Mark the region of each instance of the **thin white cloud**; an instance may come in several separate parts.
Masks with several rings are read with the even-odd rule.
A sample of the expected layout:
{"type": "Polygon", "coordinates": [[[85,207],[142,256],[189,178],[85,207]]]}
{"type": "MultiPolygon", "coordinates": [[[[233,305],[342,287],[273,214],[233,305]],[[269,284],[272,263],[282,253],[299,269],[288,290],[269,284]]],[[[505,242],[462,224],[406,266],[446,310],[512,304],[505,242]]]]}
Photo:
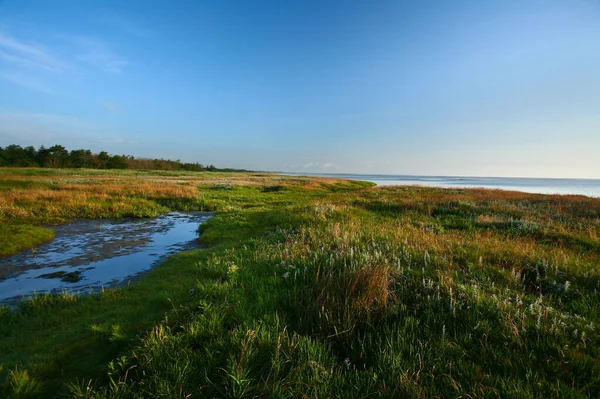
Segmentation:
{"type": "Polygon", "coordinates": [[[0,79],[3,79],[9,82],[23,87],[32,90],[48,94],[55,94],[56,92],[48,87],[44,82],[37,78],[33,76],[19,72],[12,71],[10,72],[4,72],[0,71],[0,79]]]}
{"type": "Polygon", "coordinates": [[[0,32],[0,59],[15,66],[26,67],[33,67],[55,72],[63,72],[71,68],[69,63],[52,53],[48,48],[37,43],[31,43],[16,39],[0,32]]]}
{"type": "Polygon", "coordinates": [[[112,73],[122,73],[123,68],[130,63],[114,51],[106,42],[96,39],[82,36],[66,35],[61,35],[63,39],[74,47],[76,60],[103,72],[112,73]]]}
{"type": "Polygon", "coordinates": [[[52,41],[42,43],[18,38],[0,30],[0,79],[28,89],[40,92],[57,94],[54,88],[63,86],[64,79],[71,79],[86,73],[99,72],[110,74],[121,74],[129,62],[120,55],[106,42],[88,37],[68,35],[51,35],[52,41]]]}
{"type": "Polygon", "coordinates": [[[330,162],[312,161],[302,165],[302,168],[316,170],[330,169],[335,167],[334,163],[330,162]]]}
{"type": "Polygon", "coordinates": [[[86,52],[79,57],[79,60],[83,61],[100,70],[110,73],[121,73],[124,67],[128,65],[129,63],[116,54],[100,43],[88,42],[86,46],[86,52]]]}

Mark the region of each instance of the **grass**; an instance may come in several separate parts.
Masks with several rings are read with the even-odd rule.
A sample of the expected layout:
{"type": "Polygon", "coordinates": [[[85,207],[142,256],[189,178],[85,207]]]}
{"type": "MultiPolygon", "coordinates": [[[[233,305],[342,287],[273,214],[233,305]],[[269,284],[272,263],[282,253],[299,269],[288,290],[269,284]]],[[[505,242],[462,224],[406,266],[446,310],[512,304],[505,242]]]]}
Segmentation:
{"type": "Polygon", "coordinates": [[[173,256],[133,286],[82,296],[39,296],[12,309],[0,309],[0,394],[9,397],[43,397],[61,395],[82,398],[209,397],[596,397],[600,392],[600,261],[600,200],[577,196],[548,196],[489,190],[454,190],[410,187],[372,188],[361,182],[251,174],[160,174],[125,172],[104,173],[22,170],[2,170],[11,189],[1,203],[3,222],[31,226],[78,217],[148,216],[171,209],[218,211],[215,217],[201,226],[201,238],[209,247],[173,256]]]}
{"type": "Polygon", "coordinates": [[[18,222],[11,221],[0,224],[0,256],[4,256],[12,254],[24,249],[32,248],[54,238],[54,231],[50,229],[45,228],[28,224],[18,224],[18,222]]]}
{"type": "Polygon", "coordinates": [[[0,168],[0,255],[8,255],[31,247],[53,238],[52,230],[43,227],[76,218],[91,218],[96,219],[134,217],[153,217],[171,210],[196,211],[230,210],[237,206],[251,207],[263,206],[268,193],[278,194],[271,199],[282,202],[293,202],[299,187],[308,188],[313,194],[325,184],[326,179],[307,179],[282,177],[275,178],[260,174],[209,172],[140,171],[51,169],[31,168],[0,168]],[[285,182],[286,190],[272,182],[285,182]],[[237,189],[234,192],[222,188],[237,189]]]}

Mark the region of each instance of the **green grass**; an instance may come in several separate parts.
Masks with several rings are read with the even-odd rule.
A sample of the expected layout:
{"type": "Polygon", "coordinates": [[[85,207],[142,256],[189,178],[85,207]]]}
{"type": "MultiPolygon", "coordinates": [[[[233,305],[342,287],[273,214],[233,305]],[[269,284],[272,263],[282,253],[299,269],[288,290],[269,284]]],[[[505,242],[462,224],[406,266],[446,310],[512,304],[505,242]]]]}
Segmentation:
{"type": "MultiPolygon", "coordinates": [[[[39,296],[12,309],[0,309],[0,394],[9,397],[44,397],[62,395],[84,398],[201,397],[504,397],[596,397],[600,392],[600,250],[600,200],[581,197],[550,196],[482,190],[450,190],[406,187],[369,189],[365,183],[246,175],[223,175],[216,178],[196,176],[195,194],[182,196],[130,193],[120,202],[126,205],[144,199],[159,209],[216,209],[217,215],[201,226],[201,239],[208,248],[177,254],[129,287],[83,296],[39,296]]],[[[69,212],[58,208],[48,218],[69,212]]],[[[101,215],[111,215],[110,207],[101,215]]]]}
{"type": "Polygon", "coordinates": [[[47,228],[25,224],[17,224],[13,222],[0,224],[0,256],[4,256],[15,253],[22,250],[35,247],[35,246],[50,240],[54,238],[54,231],[47,228]]]}

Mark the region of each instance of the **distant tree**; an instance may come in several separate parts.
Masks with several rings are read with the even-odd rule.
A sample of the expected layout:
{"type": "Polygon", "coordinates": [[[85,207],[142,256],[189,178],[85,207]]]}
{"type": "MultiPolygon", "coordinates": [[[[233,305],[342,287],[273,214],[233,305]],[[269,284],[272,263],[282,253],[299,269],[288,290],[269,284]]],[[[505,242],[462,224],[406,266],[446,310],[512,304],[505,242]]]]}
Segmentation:
{"type": "Polygon", "coordinates": [[[65,147],[57,144],[49,148],[49,159],[48,157],[49,166],[55,168],[63,168],[68,166],[68,162],[69,154],[65,147]]]}
{"type": "Polygon", "coordinates": [[[159,170],[164,170],[166,169],[165,165],[165,161],[162,159],[155,159],[153,163],[154,163],[154,168],[152,169],[159,170]]]}
{"type": "Polygon", "coordinates": [[[107,165],[108,169],[126,169],[128,165],[123,156],[115,155],[111,157],[110,158],[107,165]]]}
{"type": "Polygon", "coordinates": [[[36,156],[36,160],[38,165],[42,167],[48,167],[49,165],[50,153],[49,149],[46,149],[42,144],[38,150],[36,156]]]}
{"type": "Polygon", "coordinates": [[[10,145],[5,148],[5,155],[9,165],[14,166],[24,166],[23,163],[25,156],[24,151],[21,146],[17,145],[10,145]]]}
{"type": "Polygon", "coordinates": [[[82,149],[78,149],[80,150],[72,150],[69,155],[69,161],[70,167],[77,168],[82,168],[87,167],[86,150],[82,149]]]}
{"type": "Polygon", "coordinates": [[[104,151],[103,151],[98,154],[97,158],[98,162],[98,166],[97,167],[101,169],[107,169],[110,159],[110,157],[108,153],[104,151]]]}
{"type": "Polygon", "coordinates": [[[8,161],[6,151],[3,149],[5,148],[0,147],[0,167],[3,166],[8,166],[10,165],[8,161]]]}
{"type": "Polygon", "coordinates": [[[182,169],[190,171],[200,171],[204,170],[204,166],[202,164],[198,163],[185,163],[181,165],[181,167],[182,169]]]}
{"type": "Polygon", "coordinates": [[[92,168],[96,167],[95,162],[95,157],[90,150],[78,149],[80,150],[72,150],[69,155],[68,160],[69,167],[76,168],[92,168]]]}
{"type": "MultiPolygon", "coordinates": [[[[176,170],[201,171],[207,170],[212,171],[223,170],[211,165],[205,166],[199,163],[184,163],[180,159],[174,160],[143,158],[136,158],[130,155],[110,155],[105,151],[95,154],[88,150],[81,149],[68,151],[64,146],[56,144],[48,149],[41,145],[37,151],[33,146],[23,147],[13,144],[4,148],[0,147],[0,166],[34,166],[60,168],[69,168],[124,169],[176,170]]],[[[225,169],[232,171],[234,169],[225,169]]]]}
{"type": "Polygon", "coordinates": [[[37,161],[37,152],[34,146],[29,146],[24,149],[24,150],[27,157],[28,161],[27,161],[30,166],[39,166],[38,162],[37,161]]]}
{"type": "Polygon", "coordinates": [[[96,158],[94,154],[89,150],[85,150],[85,167],[88,168],[95,168],[97,167],[95,161],[96,158]]]}
{"type": "Polygon", "coordinates": [[[35,159],[32,159],[27,151],[18,145],[8,145],[4,150],[4,154],[7,164],[11,166],[21,166],[19,167],[35,166],[36,164],[35,159]]]}

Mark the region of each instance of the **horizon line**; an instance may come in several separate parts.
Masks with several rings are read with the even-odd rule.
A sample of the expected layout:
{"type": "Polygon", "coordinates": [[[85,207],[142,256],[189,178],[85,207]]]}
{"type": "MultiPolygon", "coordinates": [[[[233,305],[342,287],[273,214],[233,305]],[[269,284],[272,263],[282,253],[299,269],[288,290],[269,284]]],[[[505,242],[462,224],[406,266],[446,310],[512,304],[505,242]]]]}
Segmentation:
{"type": "Polygon", "coordinates": [[[361,173],[339,172],[297,172],[275,171],[255,171],[262,173],[291,174],[308,176],[315,175],[355,176],[360,176],[367,177],[371,176],[386,177],[416,177],[439,178],[483,178],[506,179],[537,179],[560,180],[600,180],[600,177],[544,177],[522,176],[499,176],[455,175],[438,175],[416,174],[396,174],[374,173],[361,173]]]}

